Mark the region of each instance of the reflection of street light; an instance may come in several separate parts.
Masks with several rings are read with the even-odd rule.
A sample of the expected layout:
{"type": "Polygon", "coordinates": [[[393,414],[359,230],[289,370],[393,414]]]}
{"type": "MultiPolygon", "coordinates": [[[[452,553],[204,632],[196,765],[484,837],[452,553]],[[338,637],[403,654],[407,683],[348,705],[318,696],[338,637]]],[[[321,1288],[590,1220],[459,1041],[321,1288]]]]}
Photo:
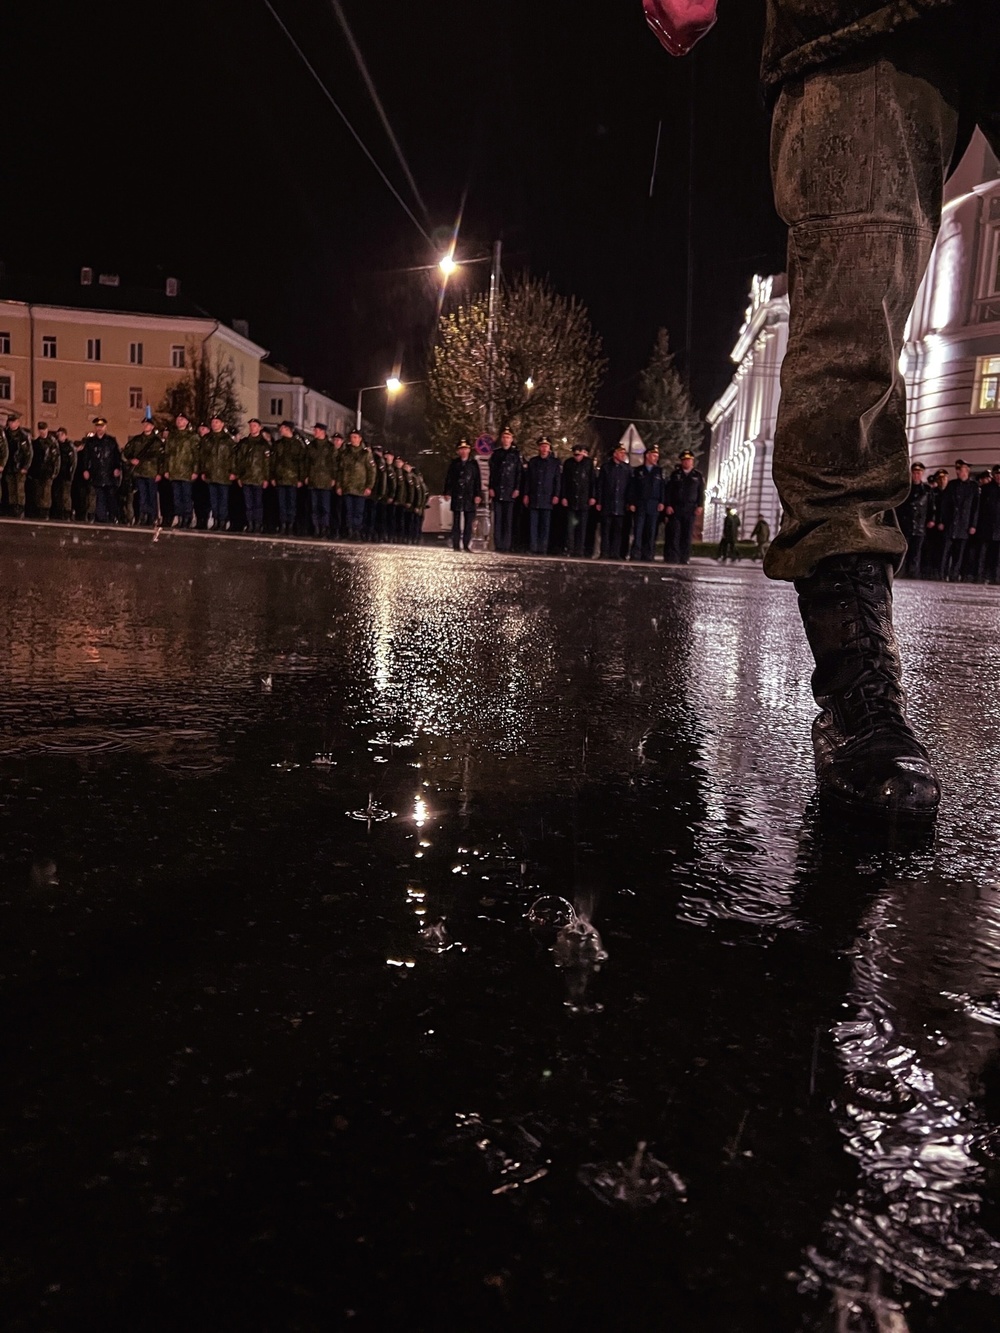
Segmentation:
{"type": "Polygon", "coordinates": [[[380,389],[386,390],[390,395],[394,395],[403,389],[404,385],[398,377],[394,375],[386,379],[383,383],[372,386],[366,386],[358,390],[357,402],[356,429],[360,433],[362,426],[362,401],[364,393],[380,389]]]}

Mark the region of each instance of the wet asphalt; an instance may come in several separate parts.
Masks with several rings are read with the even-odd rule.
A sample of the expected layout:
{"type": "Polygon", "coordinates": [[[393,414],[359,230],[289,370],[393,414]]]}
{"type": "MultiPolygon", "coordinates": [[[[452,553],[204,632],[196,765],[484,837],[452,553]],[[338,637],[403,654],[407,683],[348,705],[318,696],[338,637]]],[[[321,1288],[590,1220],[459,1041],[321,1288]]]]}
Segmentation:
{"type": "Polygon", "coordinates": [[[895,599],[912,715],[946,781],[935,835],[907,842],[824,816],[812,799],[809,664],[790,591],[748,568],[634,566],[114,530],[0,522],[0,995],[2,999],[0,1298],[10,1330],[663,1329],[741,1333],[823,1329],[975,1332],[997,1327],[1000,1237],[1000,876],[997,853],[1000,590],[900,583],[895,599]]]}

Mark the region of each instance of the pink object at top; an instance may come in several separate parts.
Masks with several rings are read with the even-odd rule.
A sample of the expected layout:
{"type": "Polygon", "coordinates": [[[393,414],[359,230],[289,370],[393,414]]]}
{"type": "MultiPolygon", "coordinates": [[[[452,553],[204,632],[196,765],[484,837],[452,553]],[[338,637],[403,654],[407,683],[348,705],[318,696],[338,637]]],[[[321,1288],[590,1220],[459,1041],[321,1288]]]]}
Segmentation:
{"type": "Polygon", "coordinates": [[[716,21],[718,0],[643,0],[647,22],[669,53],[675,56],[687,55],[699,40],[712,28],[716,21]]]}

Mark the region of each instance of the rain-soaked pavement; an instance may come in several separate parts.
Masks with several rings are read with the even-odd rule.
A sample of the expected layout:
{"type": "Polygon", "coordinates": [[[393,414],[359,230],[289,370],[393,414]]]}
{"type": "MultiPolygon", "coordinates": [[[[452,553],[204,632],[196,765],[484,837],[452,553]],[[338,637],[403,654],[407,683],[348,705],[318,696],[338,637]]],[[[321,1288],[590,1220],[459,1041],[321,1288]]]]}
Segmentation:
{"type": "Polygon", "coordinates": [[[881,847],[859,829],[823,825],[810,802],[808,666],[790,594],[750,570],[602,566],[413,550],[362,549],[0,523],[0,791],[3,1191],[0,1296],[10,1330],[644,1329],[749,1333],[820,1329],[974,1333],[997,1327],[1000,1148],[1000,894],[997,861],[1000,595],[993,589],[901,584],[897,597],[912,708],[948,781],[937,838],[913,847],[881,847]]]}

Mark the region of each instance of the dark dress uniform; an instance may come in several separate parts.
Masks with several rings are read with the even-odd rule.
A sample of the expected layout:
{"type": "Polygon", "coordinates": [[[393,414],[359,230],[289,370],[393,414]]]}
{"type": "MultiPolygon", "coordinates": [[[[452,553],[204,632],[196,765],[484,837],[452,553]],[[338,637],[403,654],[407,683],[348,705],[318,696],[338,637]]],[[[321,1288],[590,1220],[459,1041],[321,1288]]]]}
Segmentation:
{"type": "Polygon", "coordinates": [[[84,470],[88,473],[96,498],[96,521],[102,523],[118,523],[118,492],[120,487],[122,470],[122,460],[120,448],[115,437],[105,434],[89,436],[85,444],[84,459],[84,470]]]}
{"type": "Polygon", "coordinates": [[[924,543],[932,517],[933,488],[924,481],[911,483],[909,495],[902,505],[896,510],[897,521],[906,540],[908,548],[904,566],[900,573],[915,578],[920,577],[924,543]]]}
{"type": "Polygon", "coordinates": [[[426,483],[419,469],[413,468],[411,475],[414,489],[410,527],[410,544],[418,545],[422,542],[423,520],[429,497],[429,491],[426,483]]]}
{"type": "Polygon", "coordinates": [[[942,495],[938,518],[938,523],[944,525],[944,541],[941,559],[940,573],[943,580],[960,581],[966,548],[971,534],[970,529],[976,528],[979,506],[979,483],[970,477],[963,480],[957,478],[949,483],[942,495]]]}
{"type": "Polygon", "coordinates": [[[651,561],[654,557],[657,530],[665,502],[665,484],[662,471],[658,465],[645,463],[634,471],[630,481],[628,500],[629,507],[634,507],[633,522],[633,535],[630,559],[634,561],[651,561]]]}
{"type": "Polygon", "coordinates": [[[8,426],[5,431],[8,454],[3,474],[7,492],[7,501],[10,513],[15,517],[23,517],[26,499],[26,481],[32,460],[32,443],[30,435],[25,428],[8,426]]]}
{"type": "Polygon", "coordinates": [[[569,555],[579,557],[584,556],[589,515],[595,499],[595,472],[592,459],[585,455],[578,457],[571,457],[563,466],[561,500],[567,512],[567,530],[566,535],[567,551],[569,555]]]}
{"type": "Polygon", "coordinates": [[[525,470],[523,493],[524,504],[529,509],[530,549],[532,554],[547,554],[551,530],[552,508],[559,498],[561,479],[561,468],[559,460],[553,454],[543,457],[539,454],[529,460],[525,470]]]}
{"type": "Polygon", "coordinates": [[[376,536],[381,542],[393,541],[395,517],[393,512],[398,484],[395,463],[395,455],[387,451],[384,458],[385,465],[384,470],[380,471],[376,479],[377,510],[376,515],[376,536]]]}
{"type": "Polygon", "coordinates": [[[625,543],[627,508],[627,496],[633,470],[627,461],[617,461],[612,458],[601,469],[597,479],[596,495],[601,527],[601,559],[625,559],[625,543]]]}
{"type": "Polygon", "coordinates": [[[57,519],[68,520],[72,518],[72,490],[77,464],[77,454],[74,442],[68,438],[58,440],[60,455],[60,468],[53,485],[53,514],[57,519]]]}
{"type": "Polygon", "coordinates": [[[1000,472],[993,472],[991,482],[981,488],[977,533],[980,554],[976,572],[978,580],[994,583],[1000,582],[1000,472]]]}
{"type": "Polygon", "coordinates": [[[523,459],[513,442],[509,447],[498,446],[491,455],[489,467],[489,489],[493,501],[494,549],[499,552],[508,552],[512,549],[515,505],[520,493],[523,471],[523,459]]]}
{"type": "Polygon", "coordinates": [[[696,467],[687,472],[679,467],[674,470],[666,485],[666,501],[668,516],[664,559],[669,563],[686,565],[689,561],[694,528],[698,513],[705,505],[705,478],[696,467]]]}
{"type": "Polygon", "coordinates": [[[482,478],[478,462],[467,454],[464,459],[460,456],[453,459],[447,472],[442,493],[451,502],[452,518],[451,542],[454,550],[470,550],[477,508],[482,499],[482,478]]]}

